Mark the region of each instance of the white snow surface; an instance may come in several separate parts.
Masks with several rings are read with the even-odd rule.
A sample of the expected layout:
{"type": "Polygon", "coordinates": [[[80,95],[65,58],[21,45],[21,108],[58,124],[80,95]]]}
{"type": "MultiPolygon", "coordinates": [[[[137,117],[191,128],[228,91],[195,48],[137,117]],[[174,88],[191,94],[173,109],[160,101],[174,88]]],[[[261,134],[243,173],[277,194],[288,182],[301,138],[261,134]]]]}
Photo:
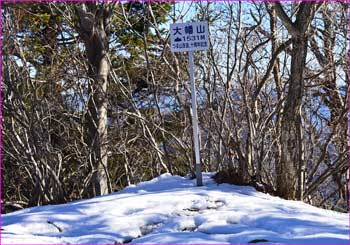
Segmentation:
{"type": "Polygon", "coordinates": [[[2,216],[1,244],[92,244],[141,243],[182,244],[186,243],[199,244],[231,244],[254,243],[282,244],[286,243],[301,244],[349,244],[349,214],[339,213],[314,207],[298,201],[289,201],[258,192],[254,188],[247,186],[237,186],[226,184],[217,185],[210,177],[212,173],[207,173],[203,175],[204,186],[196,188],[196,181],[183,177],[164,174],[152,180],[128,187],[119,192],[104,196],[60,205],[53,205],[30,208],[7,214],[2,216]]]}

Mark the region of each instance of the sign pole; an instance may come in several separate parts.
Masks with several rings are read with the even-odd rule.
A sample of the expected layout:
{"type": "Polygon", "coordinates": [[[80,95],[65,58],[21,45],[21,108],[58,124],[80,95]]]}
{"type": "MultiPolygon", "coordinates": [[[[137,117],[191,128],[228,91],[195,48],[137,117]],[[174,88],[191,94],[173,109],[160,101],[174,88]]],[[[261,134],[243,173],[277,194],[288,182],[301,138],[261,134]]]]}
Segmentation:
{"type": "Polygon", "coordinates": [[[189,51],[189,71],[190,75],[191,91],[192,112],[193,136],[194,143],[195,157],[195,163],[197,186],[203,186],[202,179],[201,164],[200,159],[199,144],[198,123],[197,106],[196,99],[196,95],[194,79],[194,66],[193,55],[193,51],[189,51]]]}
{"type": "Polygon", "coordinates": [[[198,22],[176,23],[170,24],[170,30],[171,52],[184,52],[188,51],[189,57],[189,69],[191,88],[192,117],[193,135],[193,140],[195,156],[195,169],[197,184],[197,186],[202,186],[203,184],[202,178],[201,165],[199,143],[199,136],[197,108],[196,93],[194,79],[194,70],[193,51],[203,51],[209,49],[209,29],[208,22],[202,21],[203,22],[198,22]]]}

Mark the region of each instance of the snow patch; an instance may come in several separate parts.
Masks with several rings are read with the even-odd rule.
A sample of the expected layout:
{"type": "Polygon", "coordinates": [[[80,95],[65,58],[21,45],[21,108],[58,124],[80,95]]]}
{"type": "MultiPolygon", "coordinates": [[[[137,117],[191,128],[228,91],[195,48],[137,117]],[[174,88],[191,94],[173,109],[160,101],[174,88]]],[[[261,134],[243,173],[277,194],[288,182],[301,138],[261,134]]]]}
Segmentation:
{"type": "Polygon", "coordinates": [[[152,180],[135,185],[130,186],[119,192],[91,199],[78,201],[62,205],[56,205],[31,208],[8,214],[2,216],[2,232],[1,236],[3,244],[48,244],[69,243],[73,244],[120,243],[188,243],[206,244],[251,243],[314,243],[349,244],[349,231],[348,214],[339,213],[314,207],[301,202],[285,200],[258,192],[254,188],[247,186],[236,186],[225,184],[218,185],[210,178],[214,173],[203,173],[203,180],[204,186],[197,188],[195,179],[164,174],[152,180]]]}

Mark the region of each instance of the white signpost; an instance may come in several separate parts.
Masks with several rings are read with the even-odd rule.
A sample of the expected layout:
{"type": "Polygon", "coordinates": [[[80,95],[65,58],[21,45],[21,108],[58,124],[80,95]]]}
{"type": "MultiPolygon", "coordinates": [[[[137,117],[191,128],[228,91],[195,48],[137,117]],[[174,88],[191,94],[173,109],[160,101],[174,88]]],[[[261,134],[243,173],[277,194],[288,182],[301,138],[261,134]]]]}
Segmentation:
{"type": "Polygon", "coordinates": [[[202,186],[202,176],[200,158],[199,144],[198,123],[196,96],[195,86],[194,79],[194,72],[193,51],[207,50],[209,46],[209,41],[208,22],[193,22],[191,23],[175,23],[170,25],[170,29],[171,49],[172,52],[183,52],[188,51],[189,55],[189,69],[190,73],[191,93],[192,111],[193,131],[193,135],[195,152],[196,170],[196,174],[197,186],[202,186]]]}

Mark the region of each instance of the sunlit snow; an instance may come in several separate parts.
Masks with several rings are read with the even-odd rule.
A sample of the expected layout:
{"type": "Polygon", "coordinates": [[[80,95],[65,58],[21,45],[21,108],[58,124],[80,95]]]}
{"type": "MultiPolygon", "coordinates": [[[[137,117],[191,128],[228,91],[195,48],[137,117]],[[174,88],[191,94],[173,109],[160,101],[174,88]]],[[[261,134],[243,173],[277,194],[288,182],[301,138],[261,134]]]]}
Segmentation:
{"type": "Polygon", "coordinates": [[[193,243],[199,244],[208,243],[229,243],[233,244],[246,243],[284,243],[349,244],[349,215],[321,209],[296,201],[288,201],[255,191],[252,187],[244,186],[236,186],[225,184],[218,185],[210,178],[210,174],[204,174],[204,187],[196,187],[195,180],[168,174],[163,174],[158,178],[129,187],[120,192],[109,195],[62,205],[55,205],[31,208],[8,214],[2,216],[1,244],[32,244],[69,243],[73,244],[92,243],[193,243]]]}

